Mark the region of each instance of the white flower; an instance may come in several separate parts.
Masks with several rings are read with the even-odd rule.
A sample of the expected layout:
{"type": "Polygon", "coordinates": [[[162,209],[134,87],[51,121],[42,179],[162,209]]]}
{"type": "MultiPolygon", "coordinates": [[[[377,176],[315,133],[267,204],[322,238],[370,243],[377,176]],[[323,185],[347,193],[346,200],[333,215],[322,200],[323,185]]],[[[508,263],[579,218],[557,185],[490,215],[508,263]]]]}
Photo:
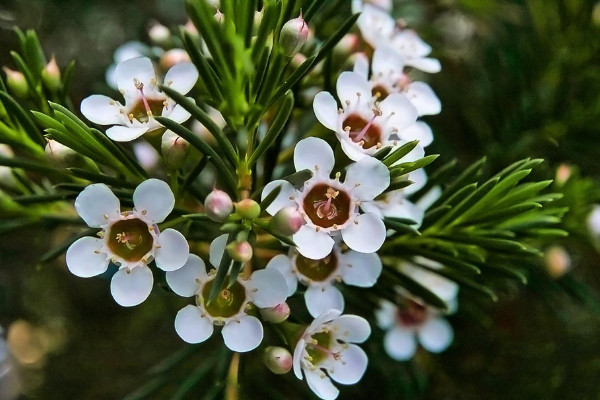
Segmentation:
{"type": "Polygon", "coordinates": [[[266,185],[262,193],[263,199],[277,187],[282,187],[279,195],[266,210],[271,216],[284,207],[296,207],[304,217],[305,223],[293,237],[299,253],[308,258],[316,260],[324,258],[331,253],[334,243],[332,236],[339,235],[350,249],[363,253],[372,253],[379,250],[385,239],[386,231],[382,220],[372,213],[359,213],[359,206],[362,201],[371,201],[389,186],[390,177],[388,168],[375,158],[367,157],[351,165],[347,170],[344,182],[339,181],[339,172],[333,180],[330,176],[335,162],[332,149],[324,140],[312,137],[301,140],[296,146],[294,153],[294,163],[297,171],[308,169],[313,173],[313,177],[305,182],[301,188],[297,189],[287,181],[277,180],[266,185]]]}
{"type": "Polygon", "coordinates": [[[428,73],[438,73],[441,69],[441,65],[438,59],[427,57],[431,52],[431,47],[420,38],[416,32],[410,29],[404,29],[395,33],[391,39],[391,45],[400,55],[404,60],[404,64],[406,65],[428,73]]]}
{"type": "Polygon", "coordinates": [[[85,188],[78,196],[75,202],[75,209],[88,226],[103,229],[99,234],[100,238],[84,237],[77,240],[68,249],[66,255],[67,268],[75,275],[86,278],[102,274],[106,271],[110,262],[119,265],[119,269],[113,276],[111,282],[111,293],[118,304],[127,307],[140,304],[149,296],[153,285],[153,275],[148,265],[153,259],[159,269],[170,271],[181,268],[186,261],[189,253],[189,246],[184,236],[173,228],[160,232],[156,224],[164,221],[174,207],[175,199],[169,187],[165,182],[155,179],[150,179],[143,182],[135,189],[133,196],[134,210],[121,212],[119,200],[105,184],[92,184],[85,188]]]}
{"type": "MultiPolygon", "coordinates": [[[[434,353],[438,353],[447,349],[452,342],[454,335],[452,327],[442,315],[440,311],[430,306],[425,305],[421,301],[405,295],[398,306],[382,299],[380,309],[376,311],[377,323],[382,329],[387,330],[384,340],[384,347],[389,356],[398,361],[404,361],[412,358],[417,348],[417,341],[427,350],[434,353]]],[[[456,298],[458,293],[458,284],[430,271],[407,263],[401,266],[403,272],[422,285],[426,287],[449,304],[450,312],[455,311],[457,306],[456,298]]],[[[419,263],[435,268],[440,268],[439,264],[418,256],[419,263]]]]}
{"type": "MultiPolygon", "coordinates": [[[[365,77],[357,73],[345,71],[339,76],[336,86],[338,96],[342,104],[342,109],[338,109],[336,101],[330,93],[323,91],[316,95],[313,104],[313,109],[318,120],[327,128],[334,131],[341,144],[343,150],[350,159],[358,161],[368,156],[372,156],[383,146],[389,145],[394,146],[404,144],[406,141],[402,135],[403,130],[415,124],[418,114],[416,109],[404,94],[398,93],[391,94],[381,101],[372,95],[371,86],[365,77]]],[[[418,146],[414,152],[422,152],[422,147],[418,146]]]]}
{"type": "Polygon", "coordinates": [[[392,11],[393,5],[392,0],[352,0],[352,12],[355,13],[361,12],[364,4],[371,4],[380,8],[388,12],[392,11]]]}
{"type": "Polygon", "coordinates": [[[387,41],[388,42],[396,30],[396,22],[392,16],[384,9],[368,3],[362,5],[362,11],[357,21],[357,25],[363,38],[371,47],[375,49],[381,44],[387,41]]]}
{"type": "MultiPolygon", "coordinates": [[[[393,48],[386,44],[383,44],[374,50],[373,59],[371,65],[371,73],[369,82],[372,94],[381,100],[385,99],[389,94],[396,93],[404,93],[409,100],[417,110],[419,116],[440,114],[441,108],[441,102],[432,89],[427,83],[411,81],[409,77],[404,71],[404,60],[393,48]]],[[[367,57],[364,53],[357,53],[353,71],[359,74],[365,79],[369,79],[369,61],[367,57]]],[[[428,144],[422,138],[421,143],[425,148],[428,144]]]]}
{"type": "Polygon", "coordinates": [[[588,217],[588,226],[591,232],[595,235],[600,236],[600,205],[594,205],[592,211],[588,217]]]}
{"type": "Polygon", "coordinates": [[[329,310],[318,317],[310,324],[297,342],[293,357],[293,369],[297,379],[302,379],[302,371],[306,377],[307,383],[311,390],[321,399],[330,400],[337,398],[339,391],[333,384],[331,379],[339,383],[347,385],[355,384],[362,378],[368,363],[367,355],[360,347],[354,344],[366,341],[372,330],[364,318],[353,315],[343,315],[337,310],[329,310]]]}
{"type": "Polygon", "coordinates": [[[119,46],[114,52],[113,57],[114,63],[107,68],[105,75],[105,80],[110,87],[114,89],[118,89],[116,74],[116,68],[118,64],[127,60],[150,55],[153,49],[149,46],[139,41],[128,41],[119,46]]]}
{"type": "MultiPolygon", "coordinates": [[[[116,141],[132,141],[147,132],[163,128],[152,116],[157,115],[169,118],[178,123],[186,121],[190,116],[188,112],[159,90],[157,86],[158,82],[153,65],[149,58],[141,57],[127,60],[118,64],[115,71],[118,87],[125,100],[124,106],[109,97],[101,95],[92,95],[83,100],[81,106],[81,112],[89,120],[100,125],[113,125],[105,131],[108,137],[116,141]]],[[[198,78],[198,72],[192,63],[182,63],[174,66],[165,75],[164,84],[181,93],[185,94],[192,89],[198,78]]]]}
{"type": "MultiPolygon", "coordinates": [[[[287,286],[283,277],[280,273],[272,269],[257,270],[247,279],[240,277],[230,286],[223,289],[211,303],[207,304],[207,299],[214,281],[216,270],[206,271],[205,263],[196,255],[191,254],[183,268],[176,271],[167,272],[166,277],[167,282],[174,292],[181,296],[187,297],[196,296],[196,305],[188,305],[179,311],[175,319],[175,328],[179,336],[188,343],[199,343],[208,339],[214,331],[214,325],[223,326],[221,333],[226,346],[233,351],[246,352],[255,349],[263,340],[263,326],[257,318],[246,313],[250,302],[260,308],[273,307],[284,302],[286,298],[287,286]]],[[[215,239],[210,245],[210,260],[213,265],[219,265],[227,242],[227,235],[222,235],[215,239]]]]}
{"type": "Polygon", "coordinates": [[[340,246],[336,244],[330,254],[321,260],[313,260],[303,256],[292,248],[288,256],[281,254],[270,260],[266,268],[278,270],[285,278],[288,286],[288,297],[296,292],[298,281],[307,286],[304,296],[307,309],[314,318],[328,310],[333,309],[344,311],[344,299],[341,292],[332,284],[342,281],[346,284],[361,287],[373,287],[382,271],[382,265],[377,253],[364,254],[351,250],[343,252],[340,246]]]}

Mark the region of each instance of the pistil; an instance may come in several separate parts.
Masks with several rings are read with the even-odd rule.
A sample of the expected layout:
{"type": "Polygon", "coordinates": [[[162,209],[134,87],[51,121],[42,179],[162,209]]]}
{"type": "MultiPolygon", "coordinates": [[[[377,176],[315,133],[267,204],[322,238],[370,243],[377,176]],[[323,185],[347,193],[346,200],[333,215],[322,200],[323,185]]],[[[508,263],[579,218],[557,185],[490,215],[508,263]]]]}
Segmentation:
{"type": "Polygon", "coordinates": [[[143,83],[136,79],[134,79],[134,84],[137,90],[139,90],[141,95],[142,101],[143,103],[148,116],[152,116],[152,112],[149,104],[143,91],[144,85],[143,83]]]}

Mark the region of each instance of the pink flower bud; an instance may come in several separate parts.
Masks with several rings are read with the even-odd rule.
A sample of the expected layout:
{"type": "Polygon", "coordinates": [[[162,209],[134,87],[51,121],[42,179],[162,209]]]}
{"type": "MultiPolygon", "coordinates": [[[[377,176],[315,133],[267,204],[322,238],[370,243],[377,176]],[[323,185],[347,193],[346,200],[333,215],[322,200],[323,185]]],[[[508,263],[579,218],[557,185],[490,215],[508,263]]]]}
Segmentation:
{"type": "Polygon", "coordinates": [[[302,227],[304,220],[300,212],[295,208],[297,207],[286,207],[277,212],[270,221],[269,225],[274,232],[286,236],[290,236],[296,233],[302,227]]]}
{"type": "Polygon", "coordinates": [[[174,169],[180,168],[184,163],[190,148],[189,142],[179,136],[170,130],[166,130],[162,136],[161,147],[163,157],[169,168],[174,169]]]}
{"type": "Polygon", "coordinates": [[[556,172],[556,183],[563,186],[570,177],[572,173],[572,169],[569,165],[565,164],[561,164],[558,168],[556,172]]]}
{"type": "Polygon", "coordinates": [[[229,255],[234,261],[242,262],[246,262],[252,260],[253,251],[252,247],[248,241],[238,242],[236,241],[229,244],[226,248],[229,255]]]}
{"type": "Polygon", "coordinates": [[[348,33],[340,40],[333,50],[335,55],[343,56],[347,56],[358,51],[360,45],[360,41],[358,35],[352,33],[348,33]]]}
{"type": "Polygon", "coordinates": [[[49,139],[45,148],[45,154],[49,161],[58,166],[65,166],[69,161],[69,159],[72,159],[78,156],[78,153],[66,146],[54,140],[49,139]]]}
{"type": "Polygon", "coordinates": [[[545,262],[547,271],[549,275],[553,278],[559,278],[563,276],[570,268],[571,264],[571,260],[569,255],[563,247],[559,246],[553,246],[547,250],[545,254],[545,262]]]}
{"type": "Polygon", "coordinates": [[[8,67],[4,67],[3,69],[6,74],[6,82],[8,86],[13,92],[17,97],[23,98],[27,96],[29,89],[28,84],[25,77],[21,72],[9,69],[8,67]]]}
{"type": "Polygon", "coordinates": [[[293,358],[290,352],[286,349],[282,347],[270,346],[265,349],[263,356],[263,361],[269,370],[275,374],[284,374],[289,372],[292,368],[293,362],[293,358]]]}
{"type": "Polygon", "coordinates": [[[280,323],[284,321],[289,317],[290,313],[290,309],[287,303],[284,302],[274,307],[260,309],[261,316],[265,321],[273,323],[280,323]]]}
{"type": "Polygon", "coordinates": [[[301,48],[307,40],[309,32],[308,26],[301,16],[285,23],[282,28],[279,39],[279,44],[284,54],[288,57],[293,57],[301,48]]]}
{"type": "Polygon", "coordinates": [[[226,192],[216,189],[215,189],[206,197],[204,205],[206,214],[209,218],[215,221],[220,222],[224,220],[232,213],[233,209],[233,203],[230,197],[226,192]]]}
{"type": "Polygon", "coordinates": [[[190,58],[188,54],[185,50],[181,49],[172,49],[167,51],[162,55],[160,59],[160,63],[161,67],[165,70],[169,69],[175,65],[184,62],[190,62],[190,58]]]}
{"type": "Polygon", "coordinates": [[[251,199],[244,199],[239,202],[235,204],[236,212],[243,218],[253,219],[258,217],[261,211],[260,206],[257,202],[251,199]]]}
{"type": "Polygon", "coordinates": [[[56,61],[55,57],[53,56],[48,64],[44,68],[41,73],[42,80],[47,89],[53,92],[57,91],[61,86],[61,73],[56,61]]]}
{"type": "Polygon", "coordinates": [[[148,35],[152,42],[158,45],[164,45],[169,43],[171,39],[171,33],[169,29],[165,26],[157,22],[156,22],[148,29],[148,35]]]}

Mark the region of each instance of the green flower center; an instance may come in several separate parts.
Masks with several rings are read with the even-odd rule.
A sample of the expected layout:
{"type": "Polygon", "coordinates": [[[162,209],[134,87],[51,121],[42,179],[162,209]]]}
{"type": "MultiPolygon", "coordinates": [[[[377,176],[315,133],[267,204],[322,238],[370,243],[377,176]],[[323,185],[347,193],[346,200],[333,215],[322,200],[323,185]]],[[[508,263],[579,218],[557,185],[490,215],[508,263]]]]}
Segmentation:
{"type": "Polygon", "coordinates": [[[198,303],[202,304],[206,311],[213,317],[227,318],[235,315],[239,313],[244,305],[246,300],[246,296],[245,287],[237,281],[231,287],[223,289],[209,305],[206,301],[209,297],[210,292],[213,286],[214,280],[210,280],[205,284],[200,295],[202,298],[198,299],[198,303]]]}
{"type": "Polygon", "coordinates": [[[370,122],[356,114],[351,114],[343,121],[342,127],[349,133],[350,139],[356,143],[362,143],[362,149],[368,149],[376,146],[382,142],[382,133],[380,127],[372,123],[374,118],[370,122]]]}
{"type": "Polygon", "coordinates": [[[350,196],[343,190],[338,190],[326,184],[317,184],[310,189],[303,201],[303,207],[306,214],[315,225],[325,228],[334,227],[336,230],[338,225],[342,225],[348,221],[350,213],[351,201],[350,196]]]}
{"type": "Polygon", "coordinates": [[[130,111],[128,117],[130,120],[135,119],[142,123],[148,122],[150,115],[149,117],[148,109],[153,116],[160,116],[165,105],[164,106],[165,99],[157,99],[145,98],[148,108],[147,110],[146,105],[144,99],[140,99],[130,111]]]}
{"type": "Polygon", "coordinates": [[[320,260],[313,260],[298,254],[296,260],[296,267],[299,272],[308,278],[314,281],[324,281],[332,275],[337,270],[338,262],[337,255],[333,251],[327,256],[320,260]]]}
{"type": "Polygon", "coordinates": [[[310,339],[307,339],[306,350],[310,358],[310,362],[314,365],[318,365],[329,357],[332,353],[329,349],[332,343],[333,338],[331,332],[320,332],[312,335],[310,339]]]}
{"type": "Polygon", "coordinates": [[[150,228],[148,224],[136,218],[116,221],[109,229],[107,244],[110,250],[116,255],[127,261],[139,261],[152,249],[154,242],[153,236],[149,233],[150,228]]]}

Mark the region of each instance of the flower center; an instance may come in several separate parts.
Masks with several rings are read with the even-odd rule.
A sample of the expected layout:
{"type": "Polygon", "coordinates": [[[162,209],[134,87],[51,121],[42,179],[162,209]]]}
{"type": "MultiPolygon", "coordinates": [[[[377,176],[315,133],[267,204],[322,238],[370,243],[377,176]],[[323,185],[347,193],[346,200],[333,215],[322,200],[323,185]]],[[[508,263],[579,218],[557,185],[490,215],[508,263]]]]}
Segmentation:
{"type": "Polygon", "coordinates": [[[116,255],[127,261],[139,261],[153,248],[154,240],[149,230],[153,229],[144,222],[136,218],[131,219],[120,220],[111,225],[108,237],[107,244],[110,250],[116,255]]]}
{"type": "Polygon", "coordinates": [[[408,300],[398,312],[397,316],[401,324],[407,326],[417,326],[421,324],[426,321],[428,315],[426,307],[412,300],[408,300]]]}
{"type": "Polygon", "coordinates": [[[389,94],[388,90],[382,85],[376,85],[372,90],[372,95],[378,99],[380,101],[385,99],[389,94]]]}
{"type": "Polygon", "coordinates": [[[324,361],[330,357],[337,359],[339,358],[339,354],[331,351],[330,348],[333,338],[331,332],[327,331],[317,333],[313,334],[306,342],[306,350],[309,356],[309,360],[313,365],[317,365],[324,361]]]}
{"type": "Polygon", "coordinates": [[[222,289],[221,291],[211,303],[207,305],[206,300],[209,296],[214,280],[206,282],[199,296],[203,297],[198,301],[211,316],[225,318],[231,317],[239,313],[242,309],[246,300],[246,296],[245,287],[237,281],[231,287],[222,289]]]}
{"type": "Polygon", "coordinates": [[[310,189],[303,201],[304,211],[313,223],[318,226],[325,228],[333,227],[337,230],[337,225],[341,225],[348,221],[350,212],[351,200],[349,195],[344,190],[337,190],[326,184],[317,184],[310,189]]]}
{"type": "Polygon", "coordinates": [[[344,121],[342,125],[352,141],[359,144],[364,149],[368,149],[377,146],[377,147],[381,146],[381,140],[382,133],[380,127],[374,124],[375,119],[381,115],[381,110],[373,109],[374,116],[368,121],[362,117],[356,114],[349,115],[344,121]]]}
{"type": "Polygon", "coordinates": [[[148,122],[150,117],[154,115],[161,115],[163,109],[166,105],[166,98],[147,98],[144,92],[144,85],[136,79],[134,82],[136,88],[140,93],[140,98],[136,104],[130,109],[128,116],[130,123],[135,119],[142,123],[148,122]]]}
{"type": "Polygon", "coordinates": [[[328,256],[320,260],[315,260],[309,259],[299,254],[296,256],[296,267],[299,272],[308,278],[314,281],[324,281],[332,275],[337,270],[338,262],[336,254],[332,251],[328,256]]]}

